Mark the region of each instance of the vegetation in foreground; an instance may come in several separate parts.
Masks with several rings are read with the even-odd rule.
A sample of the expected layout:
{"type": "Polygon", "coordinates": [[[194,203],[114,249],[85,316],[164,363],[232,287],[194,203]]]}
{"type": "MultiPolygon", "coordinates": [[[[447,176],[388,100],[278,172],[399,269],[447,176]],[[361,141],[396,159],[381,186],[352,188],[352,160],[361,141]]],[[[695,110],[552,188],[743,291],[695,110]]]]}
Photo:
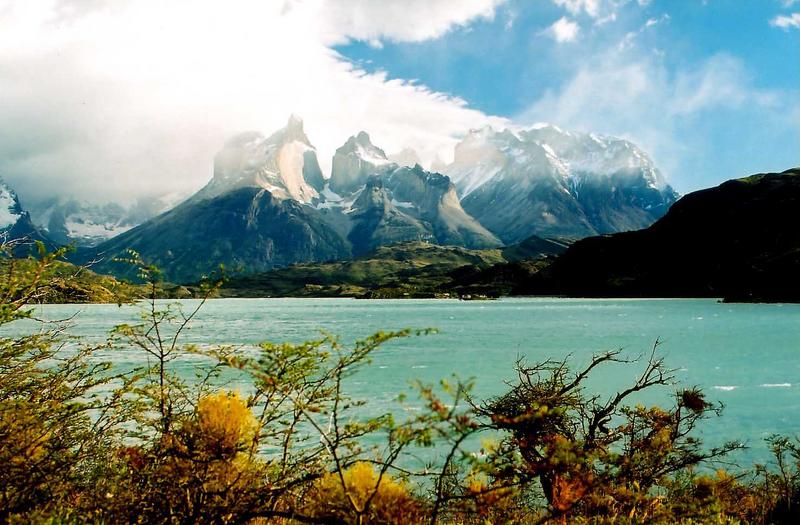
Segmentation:
{"type": "MultiPolygon", "coordinates": [[[[202,349],[181,343],[181,335],[203,305],[186,312],[178,304],[161,308],[154,298],[144,303],[140,321],[117,327],[103,345],[93,345],[66,336],[64,326],[45,324],[33,334],[0,338],[0,522],[55,524],[101,523],[318,524],[685,523],[796,523],[800,491],[800,448],[794,439],[773,438],[776,467],[735,474],[704,469],[740,446],[734,443],[707,450],[694,434],[699,423],[718,412],[697,389],[678,389],[669,407],[641,406],[631,400],[641,391],[673,385],[673,375],[659,356],[657,344],[644,362],[635,366],[616,351],[599,354],[583,367],[573,371],[565,359],[518,366],[518,378],[502,396],[480,402],[471,398],[469,382],[457,381],[416,385],[423,408],[401,422],[388,414],[363,418],[364,402],[347,396],[348,381],[386,341],[412,335],[409,331],[376,334],[349,347],[330,335],[300,344],[262,344],[255,350],[220,346],[202,349]],[[586,379],[607,365],[640,367],[636,380],[608,399],[584,391],[586,379]],[[118,370],[98,359],[98,352],[126,348],[141,351],[147,365],[133,370],[118,370]],[[186,382],[175,374],[176,362],[189,355],[207,360],[194,381],[186,382]],[[234,393],[222,387],[233,377],[247,378],[250,389],[234,393]]],[[[47,286],[52,257],[46,256],[15,267],[0,284],[0,326],[31,316],[30,299],[47,286]]],[[[142,265],[140,276],[158,290],[158,272],[142,265]]],[[[220,283],[204,284],[207,298],[220,283]]]]}

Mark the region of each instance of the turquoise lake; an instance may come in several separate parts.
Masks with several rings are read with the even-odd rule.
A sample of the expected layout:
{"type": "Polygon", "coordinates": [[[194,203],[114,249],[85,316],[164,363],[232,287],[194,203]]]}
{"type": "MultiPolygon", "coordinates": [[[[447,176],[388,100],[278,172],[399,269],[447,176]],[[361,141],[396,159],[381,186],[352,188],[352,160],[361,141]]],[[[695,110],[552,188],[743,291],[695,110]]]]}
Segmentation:
{"type": "MultiPolygon", "coordinates": [[[[475,379],[474,398],[485,398],[505,391],[504,380],[514,379],[514,364],[520,357],[532,361],[569,356],[575,365],[584,365],[594,353],[620,348],[630,357],[648,353],[657,339],[668,366],[677,370],[676,376],[682,386],[700,386],[711,400],[724,402],[724,413],[704,423],[702,437],[710,444],[739,439],[751,447],[735,457],[744,466],[770,459],[763,439],[774,433],[800,436],[800,305],[764,304],[722,304],[712,300],[596,300],[549,298],[524,298],[469,302],[442,300],[363,301],[348,299],[215,299],[204,306],[183,341],[204,344],[250,345],[263,341],[301,341],[312,338],[322,329],[341,336],[346,343],[380,330],[435,327],[440,333],[394,341],[376,351],[372,364],[347,384],[348,394],[368,401],[368,413],[400,410],[394,399],[402,392],[411,393],[410,382],[416,378],[430,383],[454,375],[475,379]]],[[[37,308],[37,315],[51,320],[77,315],[72,333],[100,340],[116,324],[137,321],[137,309],[112,305],[56,305],[37,308]]],[[[590,391],[608,395],[634,380],[642,365],[613,365],[598,369],[589,384],[590,391]]],[[[107,356],[124,367],[144,358],[138,353],[123,351],[107,356]]],[[[650,394],[643,402],[666,402],[671,390],[665,389],[650,394]]],[[[178,364],[190,378],[199,361],[188,360],[178,364]]]]}

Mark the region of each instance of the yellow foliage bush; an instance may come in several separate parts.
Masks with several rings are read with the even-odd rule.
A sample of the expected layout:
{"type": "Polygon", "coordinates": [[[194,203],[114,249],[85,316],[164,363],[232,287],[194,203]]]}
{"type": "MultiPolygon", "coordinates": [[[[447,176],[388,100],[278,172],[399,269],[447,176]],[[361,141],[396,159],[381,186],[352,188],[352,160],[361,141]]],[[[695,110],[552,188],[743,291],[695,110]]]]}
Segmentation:
{"type": "Polygon", "coordinates": [[[222,391],[200,398],[197,409],[197,436],[211,455],[218,457],[234,455],[244,446],[251,442],[255,435],[257,428],[256,420],[250,409],[238,393],[222,391]]]}
{"type": "MultiPolygon", "coordinates": [[[[158,445],[150,450],[128,447],[120,449],[118,455],[130,476],[122,476],[119,490],[114,491],[114,499],[104,503],[105,510],[117,505],[122,509],[148,508],[147,522],[158,523],[173,522],[171,516],[184,516],[186,523],[214,523],[210,516],[229,516],[244,509],[263,488],[263,461],[251,447],[258,428],[255,417],[245,401],[237,393],[221,391],[200,398],[193,412],[187,414],[171,433],[160,437],[158,445]]],[[[123,511],[111,510],[110,515],[121,514],[123,511]]]]}
{"type": "Polygon", "coordinates": [[[25,467],[37,462],[45,455],[50,433],[45,429],[40,417],[28,404],[20,402],[7,402],[0,405],[0,457],[5,465],[16,467],[25,467]]]}
{"type": "Polygon", "coordinates": [[[423,504],[411,494],[406,484],[386,474],[381,478],[372,465],[366,462],[359,462],[344,471],[341,477],[336,473],[329,473],[317,482],[304,499],[303,505],[308,513],[315,516],[335,518],[347,523],[361,523],[365,525],[401,524],[408,525],[420,524],[426,522],[423,504]],[[363,517],[362,521],[357,521],[360,513],[363,517]]]}

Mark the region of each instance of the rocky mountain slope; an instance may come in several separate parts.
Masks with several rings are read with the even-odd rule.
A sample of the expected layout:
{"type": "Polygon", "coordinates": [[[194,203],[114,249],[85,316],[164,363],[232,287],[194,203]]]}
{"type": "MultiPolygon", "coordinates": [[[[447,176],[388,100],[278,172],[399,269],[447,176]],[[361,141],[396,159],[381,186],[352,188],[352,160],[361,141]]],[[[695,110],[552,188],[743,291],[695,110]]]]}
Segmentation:
{"type": "Polygon", "coordinates": [[[350,223],[348,238],[352,245],[354,254],[364,253],[382,245],[410,241],[430,241],[445,245],[456,245],[471,248],[485,248],[499,246],[502,242],[463,210],[454,186],[447,176],[426,171],[417,164],[412,167],[402,166],[388,160],[383,150],[373,145],[368,134],[362,132],[350,138],[336,153],[333,158],[331,178],[319,206],[337,210],[346,215],[350,223]]]}
{"type": "Polygon", "coordinates": [[[232,272],[256,272],[300,262],[347,259],[350,255],[349,246],[340,235],[326,224],[319,212],[292,199],[279,199],[265,188],[242,187],[208,199],[191,199],[172,210],[149,221],[99,246],[90,252],[92,258],[102,257],[103,261],[95,267],[100,271],[120,275],[135,276],[133,269],[114,261],[124,256],[129,248],[137,251],[145,261],[162,269],[167,280],[178,283],[192,282],[224,265],[232,272]]]}
{"type": "Polygon", "coordinates": [[[349,138],[344,145],[337,149],[333,157],[332,164],[331,177],[329,182],[330,190],[342,196],[350,195],[358,191],[372,175],[378,174],[394,167],[382,149],[372,144],[369,136],[366,132],[362,131],[356,135],[349,138]]]}
{"type": "Polygon", "coordinates": [[[677,197],[647,155],[628,141],[595,135],[568,132],[549,125],[540,125],[518,131],[507,130],[497,131],[489,127],[471,131],[456,147],[454,162],[443,170],[456,185],[465,210],[506,243],[518,242],[534,234],[542,237],[565,236],[579,238],[599,234],[643,228],[662,216],[677,197]]]}
{"type": "Polygon", "coordinates": [[[12,252],[16,255],[23,256],[37,251],[33,243],[38,241],[45,243],[47,248],[52,249],[57,246],[34,224],[28,211],[24,209],[17,194],[10,186],[0,179],[0,243],[10,243],[14,244],[12,252]]]}
{"type": "Polygon", "coordinates": [[[213,179],[201,190],[189,199],[195,202],[213,198],[237,189],[247,187],[258,187],[268,191],[275,197],[281,199],[291,199],[301,203],[308,203],[317,196],[324,182],[315,150],[305,134],[302,120],[293,114],[284,128],[266,137],[257,132],[249,132],[241,134],[229,140],[215,158],[213,179]]]}
{"type": "Polygon", "coordinates": [[[114,202],[99,204],[73,198],[54,198],[39,202],[32,202],[30,208],[31,220],[56,243],[65,245],[72,244],[78,247],[91,247],[117,236],[150,219],[170,209],[182,200],[180,195],[147,196],[139,197],[135,203],[129,206],[124,206],[114,202]]]}

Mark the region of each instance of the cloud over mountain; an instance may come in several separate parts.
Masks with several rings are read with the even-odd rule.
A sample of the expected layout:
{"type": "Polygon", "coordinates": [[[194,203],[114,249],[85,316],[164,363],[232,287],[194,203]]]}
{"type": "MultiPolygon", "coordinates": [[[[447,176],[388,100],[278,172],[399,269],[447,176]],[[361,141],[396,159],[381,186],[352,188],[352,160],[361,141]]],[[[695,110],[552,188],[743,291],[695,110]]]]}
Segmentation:
{"type": "Polygon", "coordinates": [[[477,17],[492,17],[497,0],[467,0],[456,2],[417,2],[421,5],[403,10],[381,3],[361,1],[333,2],[310,1],[268,2],[244,0],[229,2],[151,1],[93,2],[34,0],[0,7],[0,172],[25,196],[39,197],[54,186],[69,193],[100,200],[153,191],[191,191],[203,185],[211,175],[213,153],[226,138],[247,129],[276,129],[292,111],[303,115],[309,124],[308,134],[320,150],[320,161],[325,171],[334,150],[353,129],[367,129],[392,151],[401,149],[412,134],[429,148],[418,153],[428,161],[452,147],[458,134],[471,127],[498,121],[467,107],[464,101],[410,82],[389,79],[384,72],[367,74],[328,47],[351,38],[379,41],[383,39],[410,41],[436,37],[477,17]]]}

